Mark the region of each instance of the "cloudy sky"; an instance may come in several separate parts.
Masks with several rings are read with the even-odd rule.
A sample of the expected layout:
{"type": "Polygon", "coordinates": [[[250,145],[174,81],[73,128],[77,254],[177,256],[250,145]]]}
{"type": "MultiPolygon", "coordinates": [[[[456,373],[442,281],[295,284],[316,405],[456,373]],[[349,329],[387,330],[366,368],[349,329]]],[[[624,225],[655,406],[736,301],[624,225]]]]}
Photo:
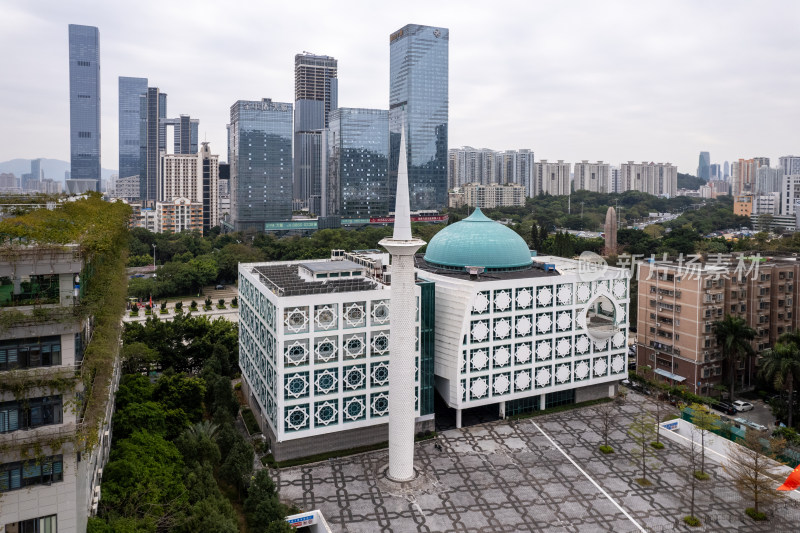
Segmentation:
{"type": "Polygon", "coordinates": [[[533,148],[537,159],[628,161],[670,161],[682,172],[695,173],[699,150],[709,150],[713,162],[756,156],[776,157],[800,152],[800,38],[800,1],[699,1],[435,1],[233,1],[3,0],[0,11],[0,159],[41,157],[69,160],[68,23],[99,26],[101,43],[102,110],[102,165],[117,169],[118,76],[146,77],[168,95],[168,115],[188,114],[200,119],[200,135],[226,160],[225,128],[231,103],[244,98],[293,102],[293,57],[303,51],[335,56],[339,61],[339,104],[343,107],[388,108],[389,34],[410,22],[450,28],[450,147],[533,148]]]}

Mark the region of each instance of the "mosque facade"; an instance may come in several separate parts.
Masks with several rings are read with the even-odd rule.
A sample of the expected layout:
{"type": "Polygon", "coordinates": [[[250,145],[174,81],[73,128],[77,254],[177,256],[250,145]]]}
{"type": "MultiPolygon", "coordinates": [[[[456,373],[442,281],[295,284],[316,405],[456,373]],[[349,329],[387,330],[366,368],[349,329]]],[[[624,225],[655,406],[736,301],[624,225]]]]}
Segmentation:
{"type": "MultiPolygon", "coordinates": [[[[440,396],[446,409],[453,409],[460,427],[463,410],[494,405],[501,417],[614,395],[618,381],[626,376],[630,271],[575,259],[535,255],[516,232],[490,219],[478,209],[468,218],[443,228],[430,242],[424,252],[414,255],[414,309],[408,309],[412,317],[416,373],[414,377],[416,431],[434,430],[434,393],[440,396]]],[[[388,441],[390,335],[391,269],[389,254],[376,250],[353,252],[334,250],[329,260],[239,264],[240,328],[240,361],[244,391],[277,460],[388,441]]]]}

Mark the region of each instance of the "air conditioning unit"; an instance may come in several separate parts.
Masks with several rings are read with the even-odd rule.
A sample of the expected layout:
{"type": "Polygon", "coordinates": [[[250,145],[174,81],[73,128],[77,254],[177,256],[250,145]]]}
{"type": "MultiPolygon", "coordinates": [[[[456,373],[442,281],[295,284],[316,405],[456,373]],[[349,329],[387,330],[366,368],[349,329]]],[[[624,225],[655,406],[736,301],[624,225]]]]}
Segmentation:
{"type": "Polygon", "coordinates": [[[663,296],[659,296],[659,300],[663,300],[663,296]]]}

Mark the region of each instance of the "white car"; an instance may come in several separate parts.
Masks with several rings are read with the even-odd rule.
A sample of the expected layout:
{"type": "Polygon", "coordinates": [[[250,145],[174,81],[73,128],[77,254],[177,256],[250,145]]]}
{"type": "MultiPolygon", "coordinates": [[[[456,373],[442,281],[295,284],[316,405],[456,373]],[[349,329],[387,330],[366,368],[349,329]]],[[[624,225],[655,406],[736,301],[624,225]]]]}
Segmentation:
{"type": "Polygon", "coordinates": [[[742,412],[753,410],[754,408],[753,404],[748,402],[747,402],[739,400],[733,402],[734,407],[737,411],[742,412]]]}

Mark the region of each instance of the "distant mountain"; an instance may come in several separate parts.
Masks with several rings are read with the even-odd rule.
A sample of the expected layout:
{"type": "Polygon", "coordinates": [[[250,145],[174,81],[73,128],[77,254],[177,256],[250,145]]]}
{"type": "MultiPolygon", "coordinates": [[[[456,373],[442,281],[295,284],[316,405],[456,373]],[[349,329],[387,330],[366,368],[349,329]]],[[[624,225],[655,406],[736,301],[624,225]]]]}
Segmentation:
{"type": "MultiPolygon", "coordinates": [[[[60,181],[64,181],[64,172],[70,169],[70,163],[62,160],[42,158],[42,166],[45,178],[60,181]]],[[[0,162],[0,173],[14,173],[18,179],[23,174],[30,173],[30,159],[13,159],[8,161],[0,162]]],[[[102,179],[109,179],[111,175],[117,173],[117,170],[102,168],[102,179]]]]}

